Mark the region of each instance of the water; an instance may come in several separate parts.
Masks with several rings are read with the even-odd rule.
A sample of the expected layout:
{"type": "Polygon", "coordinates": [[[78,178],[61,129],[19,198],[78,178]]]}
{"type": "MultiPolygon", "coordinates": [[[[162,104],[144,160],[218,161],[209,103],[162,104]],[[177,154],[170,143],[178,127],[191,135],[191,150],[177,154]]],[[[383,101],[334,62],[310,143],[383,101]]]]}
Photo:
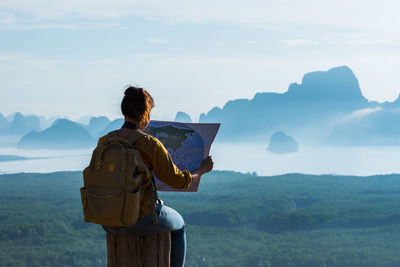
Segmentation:
{"type": "Polygon", "coordinates": [[[327,174],[354,175],[359,175],[364,176],[368,175],[383,174],[400,173],[400,166],[399,162],[400,150],[400,146],[390,147],[301,147],[298,152],[287,154],[276,154],[268,152],[265,145],[255,144],[216,144],[213,148],[211,153],[214,154],[217,169],[233,170],[243,172],[256,172],[260,175],[276,175],[288,173],[327,174]]]}
{"type": "MultiPolygon", "coordinates": [[[[400,153],[400,146],[392,147],[301,147],[298,152],[289,154],[274,154],[265,150],[266,146],[262,144],[241,143],[229,144],[216,143],[212,145],[211,154],[215,162],[214,169],[219,170],[232,170],[242,172],[255,172],[259,175],[276,175],[288,173],[329,174],[358,175],[366,175],[400,173],[399,157],[400,153]]],[[[47,172],[77,170],[81,170],[88,165],[92,149],[66,150],[23,150],[12,148],[0,148],[0,155],[16,155],[33,158],[28,160],[0,162],[0,173],[37,172],[47,172]]]]}
{"type": "Polygon", "coordinates": [[[63,150],[24,150],[13,148],[0,148],[0,155],[16,155],[31,158],[27,160],[23,160],[0,162],[0,173],[8,173],[31,172],[49,172],[62,171],[81,170],[87,166],[89,162],[91,153],[91,149],[63,150]]]}

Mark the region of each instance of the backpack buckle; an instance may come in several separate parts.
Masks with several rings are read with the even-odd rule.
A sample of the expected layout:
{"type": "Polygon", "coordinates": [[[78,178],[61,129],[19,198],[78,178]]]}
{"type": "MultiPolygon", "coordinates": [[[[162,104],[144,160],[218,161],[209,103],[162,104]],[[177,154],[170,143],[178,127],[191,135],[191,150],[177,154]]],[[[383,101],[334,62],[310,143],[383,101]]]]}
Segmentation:
{"type": "Polygon", "coordinates": [[[125,162],[123,165],[122,163],[121,171],[125,172],[126,170],[127,165],[125,162]]]}
{"type": "Polygon", "coordinates": [[[96,165],[96,169],[99,169],[97,170],[101,169],[101,165],[102,165],[101,161],[97,161],[96,165]]]}

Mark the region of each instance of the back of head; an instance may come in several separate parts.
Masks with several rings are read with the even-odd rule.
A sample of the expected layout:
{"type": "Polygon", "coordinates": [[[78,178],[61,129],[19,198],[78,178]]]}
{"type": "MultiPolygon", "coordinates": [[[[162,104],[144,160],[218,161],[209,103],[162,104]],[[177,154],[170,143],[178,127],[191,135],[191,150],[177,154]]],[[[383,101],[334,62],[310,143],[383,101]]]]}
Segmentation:
{"type": "Polygon", "coordinates": [[[148,121],[149,116],[151,111],[154,106],[154,102],[152,96],[144,89],[139,87],[131,86],[125,90],[123,99],[121,103],[121,109],[122,113],[126,118],[130,118],[135,120],[138,124],[139,130],[145,127],[148,121]]]}

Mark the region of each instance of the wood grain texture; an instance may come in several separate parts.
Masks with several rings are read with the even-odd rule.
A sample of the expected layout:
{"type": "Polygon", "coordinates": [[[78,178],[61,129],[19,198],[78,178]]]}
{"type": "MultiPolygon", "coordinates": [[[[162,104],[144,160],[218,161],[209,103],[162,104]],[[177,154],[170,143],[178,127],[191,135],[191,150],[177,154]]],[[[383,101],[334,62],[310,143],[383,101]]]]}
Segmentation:
{"type": "Polygon", "coordinates": [[[171,247],[170,232],[162,233],[145,236],[137,236],[128,234],[120,235],[115,235],[110,233],[106,233],[107,243],[108,267],[170,267],[170,255],[171,247]]]}

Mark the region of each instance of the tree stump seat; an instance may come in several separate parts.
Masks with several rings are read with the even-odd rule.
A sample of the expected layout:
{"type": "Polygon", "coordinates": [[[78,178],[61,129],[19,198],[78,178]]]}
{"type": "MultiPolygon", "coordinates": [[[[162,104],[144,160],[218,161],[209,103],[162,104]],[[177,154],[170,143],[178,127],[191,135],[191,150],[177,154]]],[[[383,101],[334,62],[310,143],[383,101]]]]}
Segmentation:
{"type": "Polygon", "coordinates": [[[130,234],[116,234],[108,233],[106,234],[107,244],[107,249],[108,267],[169,267],[170,265],[171,237],[169,232],[162,233],[144,236],[138,236],[130,234]]]}

